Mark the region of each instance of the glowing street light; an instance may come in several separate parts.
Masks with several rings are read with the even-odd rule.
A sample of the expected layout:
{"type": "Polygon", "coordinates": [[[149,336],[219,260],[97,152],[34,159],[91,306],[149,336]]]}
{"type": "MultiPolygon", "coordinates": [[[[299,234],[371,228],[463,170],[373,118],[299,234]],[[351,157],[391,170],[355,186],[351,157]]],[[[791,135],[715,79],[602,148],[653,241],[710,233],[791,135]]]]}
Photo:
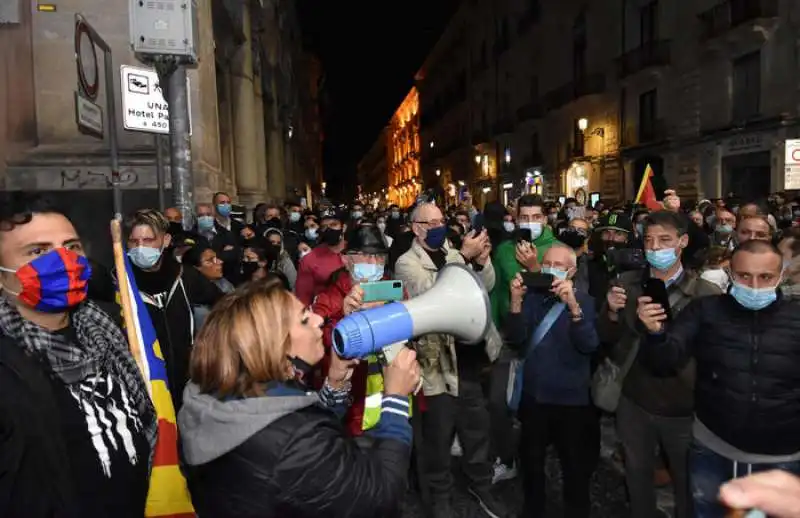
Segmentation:
{"type": "Polygon", "coordinates": [[[581,131],[585,131],[588,127],[588,119],[584,118],[580,118],[578,121],[578,127],[581,131]]]}

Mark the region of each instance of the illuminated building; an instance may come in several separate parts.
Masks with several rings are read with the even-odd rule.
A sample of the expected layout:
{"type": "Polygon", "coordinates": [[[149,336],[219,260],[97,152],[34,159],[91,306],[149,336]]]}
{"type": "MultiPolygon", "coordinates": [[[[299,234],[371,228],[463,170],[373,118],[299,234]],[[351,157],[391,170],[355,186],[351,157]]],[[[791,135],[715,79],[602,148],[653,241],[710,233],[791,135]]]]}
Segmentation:
{"type": "Polygon", "coordinates": [[[394,114],[388,126],[387,136],[388,192],[388,201],[402,207],[406,207],[414,203],[422,188],[419,168],[420,148],[419,123],[419,94],[414,86],[394,114]]]}

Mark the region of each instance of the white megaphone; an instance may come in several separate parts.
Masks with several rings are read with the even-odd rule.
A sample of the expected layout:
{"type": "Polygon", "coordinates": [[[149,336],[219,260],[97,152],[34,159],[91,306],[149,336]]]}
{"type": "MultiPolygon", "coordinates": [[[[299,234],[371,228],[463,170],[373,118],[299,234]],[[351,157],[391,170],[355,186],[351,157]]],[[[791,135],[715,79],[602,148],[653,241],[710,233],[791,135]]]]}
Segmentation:
{"type": "Polygon", "coordinates": [[[380,354],[386,363],[390,363],[400,348],[388,347],[403,344],[410,339],[432,333],[454,335],[461,343],[473,344],[482,341],[490,329],[491,321],[491,309],[488,296],[480,279],[469,267],[461,264],[448,264],[440,270],[435,285],[424,294],[406,301],[393,303],[349,315],[338,323],[333,332],[333,347],[339,356],[346,359],[362,358],[371,354],[380,354]]]}

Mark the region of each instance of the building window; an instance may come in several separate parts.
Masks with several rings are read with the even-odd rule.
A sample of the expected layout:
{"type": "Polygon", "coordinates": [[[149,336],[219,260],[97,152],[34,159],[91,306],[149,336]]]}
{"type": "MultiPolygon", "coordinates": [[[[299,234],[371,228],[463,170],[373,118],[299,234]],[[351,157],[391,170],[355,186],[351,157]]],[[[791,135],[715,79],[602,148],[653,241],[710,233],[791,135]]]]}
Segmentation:
{"type": "Polygon", "coordinates": [[[656,132],[657,120],[657,91],[654,89],[640,95],[639,100],[639,142],[647,142],[655,140],[657,136],[656,132]]]}
{"type": "Polygon", "coordinates": [[[653,1],[640,9],[640,44],[643,46],[655,42],[658,38],[658,1],[653,1]]]}
{"type": "Polygon", "coordinates": [[[585,156],[584,146],[585,142],[585,138],[584,133],[579,127],[578,123],[578,119],[573,120],[573,151],[572,155],[576,157],[581,157],[585,156]]]}
{"type": "Polygon", "coordinates": [[[734,122],[743,121],[758,116],[760,112],[761,82],[761,55],[760,50],[736,59],[733,63],[733,84],[732,117],[734,122]]]}

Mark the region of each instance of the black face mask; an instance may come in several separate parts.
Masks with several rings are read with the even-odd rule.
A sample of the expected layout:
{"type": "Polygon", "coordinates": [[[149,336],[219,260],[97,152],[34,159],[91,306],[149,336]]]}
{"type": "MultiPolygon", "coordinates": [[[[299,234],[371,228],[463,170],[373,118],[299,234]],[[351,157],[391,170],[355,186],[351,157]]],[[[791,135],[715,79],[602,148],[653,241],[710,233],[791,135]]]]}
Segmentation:
{"type": "Polygon", "coordinates": [[[287,357],[292,365],[294,372],[294,380],[303,383],[311,374],[313,370],[314,366],[309,364],[303,360],[297,357],[287,357]]]}
{"type": "Polygon", "coordinates": [[[559,235],[559,240],[571,248],[576,249],[580,248],[584,245],[586,238],[583,233],[582,233],[576,229],[571,228],[567,228],[562,231],[559,235]]]}
{"type": "Polygon", "coordinates": [[[337,245],[341,241],[342,233],[342,229],[338,229],[326,228],[320,235],[320,242],[329,246],[333,246],[337,245]]]}
{"type": "Polygon", "coordinates": [[[260,266],[258,262],[242,262],[242,274],[245,281],[251,280],[253,276],[258,270],[260,266]]]}
{"type": "Polygon", "coordinates": [[[170,222],[169,224],[169,228],[168,233],[174,238],[178,235],[184,232],[183,229],[182,224],[177,222],[170,222]]]}
{"type": "Polygon", "coordinates": [[[278,218],[272,218],[268,220],[267,220],[265,224],[266,227],[270,228],[274,228],[278,229],[282,228],[282,224],[280,219],[278,218]]]}

